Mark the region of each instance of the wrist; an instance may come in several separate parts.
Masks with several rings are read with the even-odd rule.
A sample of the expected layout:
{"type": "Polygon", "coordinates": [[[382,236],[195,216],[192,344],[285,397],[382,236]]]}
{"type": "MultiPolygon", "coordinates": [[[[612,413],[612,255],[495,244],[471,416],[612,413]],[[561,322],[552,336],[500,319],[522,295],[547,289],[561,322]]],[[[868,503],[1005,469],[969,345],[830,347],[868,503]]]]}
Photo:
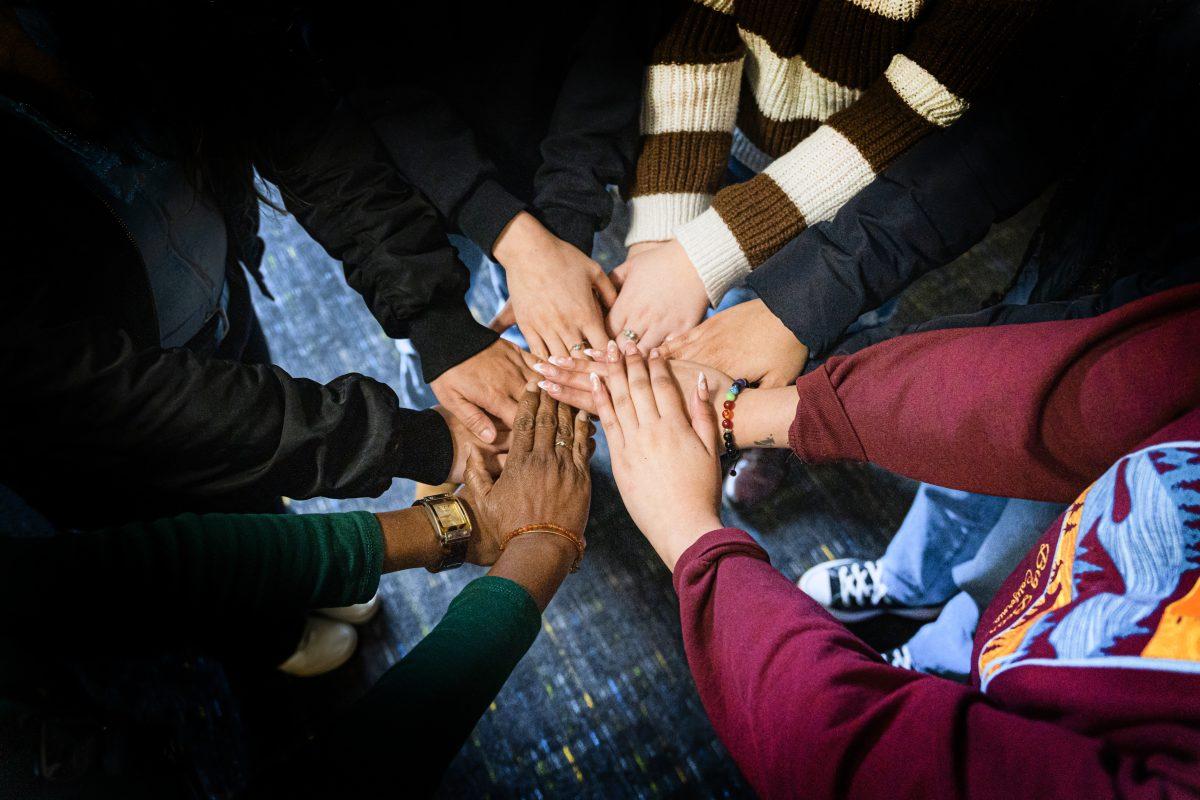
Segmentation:
{"type": "Polygon", "coordinates": [[[382,569],[384,573],[420,567],[436,567],[442,558],[443,551],[435,529],[422,508],[411,508],[394,511],[376,513],[376,518],[380,525],[384,542],[384,552],[382,569]]]}
{"type": "Polygon", "coordinates": [[[686,550],[707,533],[724,527],[723,523],[715,510],[693,516],[675,520],[669,530],[664,531],[660,539],[653,541],[656,550],[669,570],[673,572],[679,559],[686,550]]]}
{"type": "Polygon", "coordinates": [[[514,555],[520,555],[544,561],[548,566],[569,568],[579,554],[577,547],[564,537],[549,533],[537,531],[533,531],[514,537],[505,548],[505,552],[514,551],[514,555]]]}
{"type": "Polygon", "coordinates": [[[769,389],[747,389],[740,394],[735,408],[734,429],[735,443],[738,449],[788,447],[788,428],[795,415],[795,389],[791,386],[769,389]]]}
{"type": "Polygon", "coordinates": [[[551,234],[532,214],[522,210],[502,229],[493,246],[493,254],[507,271],[519,265],[531,252],[546,244],[551,234]]]}

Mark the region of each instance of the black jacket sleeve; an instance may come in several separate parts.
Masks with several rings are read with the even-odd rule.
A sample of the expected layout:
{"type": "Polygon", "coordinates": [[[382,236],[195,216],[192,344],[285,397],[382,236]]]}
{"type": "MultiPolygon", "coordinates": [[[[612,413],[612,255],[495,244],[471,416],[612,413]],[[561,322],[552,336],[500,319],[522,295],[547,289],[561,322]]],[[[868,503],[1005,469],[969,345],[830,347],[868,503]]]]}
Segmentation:
{"type": "Polygon", "coordinates": [[[18,391],[6,392],[0,402],[0,413],[7,421],[3,434],[6,463],[22,468],[59,469],[84,481],[91,475],[135,491],[153,491],[200,500],[312,496],[345,497],[380,495],[397,475],[435,484],[447,478],[454,451],[448,428],[438,412],[400,409],[395,393],[384,384],[357,374],[344,375],[325,385],[291,376],[276,366],[257,366],[217,359],[202,359],[184,349],[138,348],[126,333],[99,318],[38,326],[19,318],[0,342],[0,371],[18,391]]]}
{"type": "Polygon", "coordinates": [[[464,299],[471,277],[447,239],[442,219],[429,202],[400,176],[383,151],[369,126],[344,104],[328,113],[293,122],[271,148],[272,158],[260,168],[266,177],[279,185],[287,207],[307,231],[335,258],[343,261],[348,283],[362,295],[387,334],[394,338],[410,338],[421,357],[424,377],[428,382],[492,344],[499,335],[474,319],[464,299]]]}
{"type": "Polygon", "coordinates": [[[535,176],[534,212],[552,233],[590,255],[595,233],[608,225],[613,203],[606,190],[607,185],[622,185],[631,173],[636,154],[637,134],[645,45],[656,23],[653,2],[636,7],[628,2],[600,3],[588,25],[582,32],[555,105],[548,132],[541,144],[542,164],[535,176]]]}
{"type": "Polygon", "coordinates": [[[1009,103],[976,108],[950,129],[921,141],[844,206],[833,220],[810,227],[750,275],[749,283],[771,310],[816,357],[826,353],[855,319],[899,293],[920,275],[949,263],[983,238],[993,223],[1018,211],[1045,189],[1053,175],[1057,150],[1046,121],[1034,126],[1026,108],[1009,103]]]}

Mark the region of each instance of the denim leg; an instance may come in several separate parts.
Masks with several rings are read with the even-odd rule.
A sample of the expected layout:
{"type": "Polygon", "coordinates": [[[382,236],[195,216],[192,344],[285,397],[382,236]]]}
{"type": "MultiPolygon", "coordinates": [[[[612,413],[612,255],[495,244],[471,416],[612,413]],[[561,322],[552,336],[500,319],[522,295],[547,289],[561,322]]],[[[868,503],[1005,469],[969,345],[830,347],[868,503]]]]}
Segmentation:
{"type": "Polygon", "coordinates": [[[907,644],[912,660],[912,667],[920,671],[963,682],[969,675],[974,633],[978,622],[980,611],[973,598],[965,592],[960,592],[948,602],[937,619],[921,627],[907,644]]]}
{"type": "Polygon", "coordinates": [[[1008,499],[939,487],[922,483],[910,509],[880,562],[884,580],[891,595],[898,601],[910,605],[935,605],[946,601],[959,591],[952,574],[953,567],[974,557],[979,547],[1001,516],[1008,499]]]}

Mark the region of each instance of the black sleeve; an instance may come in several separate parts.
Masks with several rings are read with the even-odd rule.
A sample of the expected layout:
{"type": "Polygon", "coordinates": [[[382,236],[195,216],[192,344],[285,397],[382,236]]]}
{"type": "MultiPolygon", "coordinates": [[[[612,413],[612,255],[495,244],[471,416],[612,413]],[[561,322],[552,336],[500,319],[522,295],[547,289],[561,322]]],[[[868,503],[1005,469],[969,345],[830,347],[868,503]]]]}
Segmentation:
{"type": "Polygon", "coordinates": [[[99,317],[73,322],[42,324],[17,316],[0,339],[0,370],[10,387],[0,398],[4,463],[15,466],[18,477],[34,471],[71,477],[60,490],[69,493],[72,482],[106,482],[114,493],[151,491],[198,500],[250,500],[282,496],[295,498],[377,496],[398,476],[435,484],[446,479],[454,451],[448,428],[438,412],[400,409],[395,393],[386,385],[357,374],[344,375],[325,385],[291,376],[276,366],[255,366],[219,359],[202,359],[184,349],[137,348],[127,334],[99,317]]]}
{"type": "Polygon", "coordinates": [[[535,176],[534,212],[555,235],[590,255],[595,232],[608,226],[613,202],[605,186],[625,184],[636,158],[638,120],[646,45],[656,22],[653,3],[610,2],[600,4],[580,37],[554,108],[549,129],[541,144],[542,164],[535,176]]]}
{"type": "Polygon", "coordinates": [[[826,353],[855,319],[894,296],[922,274],[948,264],[984,237],[992,224],[1020,210],[1046,187],[1053,174],[1057,152],[1048,120],[1032,125],[1027,108],[1005,103],[977,108],[948,130],[922,140],[844,206],[831,221],[810,227],[751,274],[749,284],[815,357],[826,353]]]}
{"type": "Polygon", "coordinates": [[[336,259],[342,260],[349,284],[362,295],[387,334],[394,338],[410,338],[421,357],[423,374],[427,382],[486,348],[499,336],[475,320],[464,300],[471,276],[448,241],[442,219],[426,199],[404,180],[387,158],[369,126],[344,104],[325,115],[314,115],[292,124],[271,149],[272,158],[259,167],[266,177],[279,185],[286,204],[304,228],[336,259]]]}
{"type": "Polygon", "coordinates": [[[503,228],[527,206],[502,186],[495,165],[482,151],[471,127],[437,92],[411,82],[378,87],[363,86],[355,89],[351,95],[354,106],[375,131],[392,162],[404,177],[423,192],[446,220],[451,229],[462,233],[489,255],[503,228]]]}

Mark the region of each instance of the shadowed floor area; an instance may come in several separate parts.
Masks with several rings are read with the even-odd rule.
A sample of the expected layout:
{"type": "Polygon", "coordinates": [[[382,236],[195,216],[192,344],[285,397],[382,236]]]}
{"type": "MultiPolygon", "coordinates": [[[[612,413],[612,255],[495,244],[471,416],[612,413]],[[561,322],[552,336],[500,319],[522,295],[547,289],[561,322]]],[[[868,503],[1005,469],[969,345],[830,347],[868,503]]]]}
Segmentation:
{"type": "MultiPolygon", "coordinates": [[[[588,529],[589,553],[580,572],[568,579],[544,615],[543,631],[448,771],[440,793],[445,797],[740,797],[752,794],[708,724],[692,683],[682,649],[675,596],[669,574],[629,520],[612,481],[602,440],[593,463],[594,495],[588,529]]],[[[341,269],[290,219],[264,212],[265,278],[276,299],[254,298],[276,362],[294,375],[325,381],[348,372],[360,372],[392,385],[405,406],[426,407],[434,398],[420,380],[415,358],[384,335],[358,295],[345,285],[341,269]]],[[[743,527],[764,544],[777,568],[792,580],[817,561],[849,555],[878,556],[901,520],[916,484],[875,468],[846,465],[809,468],[792,461],[787,487],[757,508],[725,513],[726,523],[743,527]]],[[[459,589],[483,570],[469,566],[435,576],[420,570],[385,577],[381,586],[385,611],[364,630],[360,650],[348,666],[323,679],[290,682],[284,691],[301,705],[351,700],[432,628],[459,589]]],[[[1004,286],[1025,245],[1038,209],[1032,208],[1000,227],[960,261],[918,282],[902,298],[899,315],[908,321],[973,309],[1004,286]]],[[[384,510],[409,505],[413,484],[398,479],[381,498],[338,501],[319,499],[293,503],[298,511],[384,510]]],[[[622,259],[623,220],[619,218],[597,238],[597,257],[608,270],[622,259]]],[[[492,282],[477,280],[470,302],[478,317],[487,320],[498,306],[492,282]]],[[[879,647],[896,645],[913,629],[885,624],[864,632],[879,647]]]]}

